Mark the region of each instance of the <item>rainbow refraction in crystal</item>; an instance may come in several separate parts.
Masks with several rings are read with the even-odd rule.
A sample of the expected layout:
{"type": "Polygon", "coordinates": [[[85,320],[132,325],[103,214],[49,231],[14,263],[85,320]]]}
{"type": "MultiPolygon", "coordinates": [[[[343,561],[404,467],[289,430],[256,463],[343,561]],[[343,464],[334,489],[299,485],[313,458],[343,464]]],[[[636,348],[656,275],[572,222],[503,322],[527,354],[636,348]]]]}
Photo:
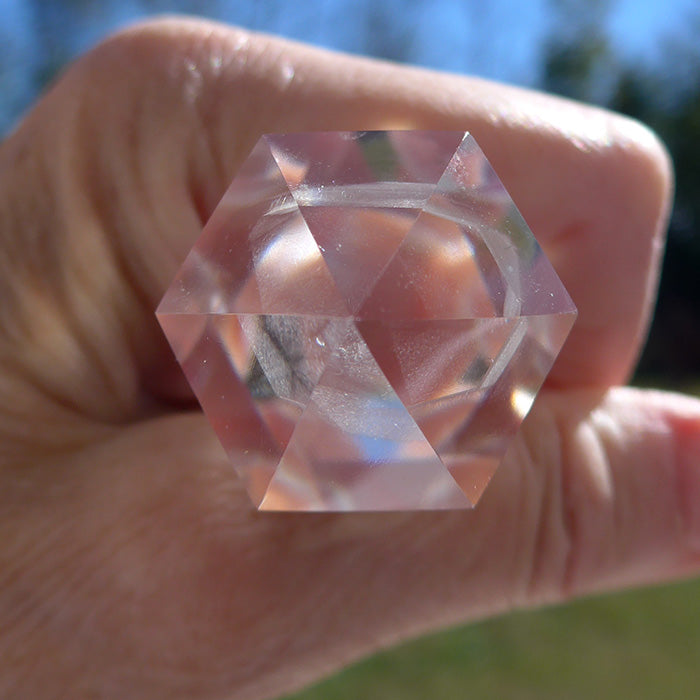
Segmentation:
{"type": "Polygon", "coordinates": [[[262,510],[339,511],[471,508],[479,500],[563,345],[577,315],[573,303],[533,235],[472,136],[460,132],[386,131],[265,135],[258,141],[184,262],[157,310],[158,318],[187,379],[256,506],[262,510]]]}

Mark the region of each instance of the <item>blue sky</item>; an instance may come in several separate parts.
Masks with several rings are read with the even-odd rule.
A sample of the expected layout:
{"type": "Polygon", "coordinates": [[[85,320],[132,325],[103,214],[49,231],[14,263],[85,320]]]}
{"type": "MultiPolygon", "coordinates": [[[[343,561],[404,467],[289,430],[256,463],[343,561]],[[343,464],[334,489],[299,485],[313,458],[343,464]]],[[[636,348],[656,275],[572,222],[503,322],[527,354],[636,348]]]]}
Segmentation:
{"type": "MultiPolygon", "coordinates": [[[[207,3],[183,0],[109,0],[63,3],[58,0],[0,0],[0,133],[7,128],[34,97],[38,75],[52,61],[65,59],[84,51],[111,30],[153,11],[190,12],[207,5],[211,16],[237,24],[351,52],[391,55],[402,48],[410,61],[431,67],[526,85],[536,85],[543,39],[551,33],[553,0],[307,0],[292,2],[281,0],[211,0],[207,3]]],[[[630,61],[658,63],[664,59],[664,43],[670,36],[687,30],[689,12],[698,7],[697,0],[613,0],[607,30],[619,57],[630,61]]]]}
{"type": "Polygon", "coordinates": [[[676,32],[688,29],[688,21],[693,12],[699,17],[700,6],[696,0],[617,0],[617,5],[612,12],[608,29],[613,43],[632,59],[651,60],[660,60],[665,38],[676,32]]]}

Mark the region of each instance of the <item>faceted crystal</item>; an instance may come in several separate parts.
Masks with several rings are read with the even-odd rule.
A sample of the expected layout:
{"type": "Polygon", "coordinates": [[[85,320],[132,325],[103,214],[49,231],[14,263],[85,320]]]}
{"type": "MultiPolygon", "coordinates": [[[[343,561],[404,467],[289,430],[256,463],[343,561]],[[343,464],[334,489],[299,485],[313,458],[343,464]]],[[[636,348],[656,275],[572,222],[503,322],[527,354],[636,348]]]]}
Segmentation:
{"type": "Polygon", "coordinates": [[[267,135],[260,139],[190,252],[157,310],[159,321],[186,376],[256,506],[263,510],[388,510],[469,508],[479,500],[566,339],[576,317],[575,307],[516,207],[473,138],[463,133],[396,131],[267,135]]]}

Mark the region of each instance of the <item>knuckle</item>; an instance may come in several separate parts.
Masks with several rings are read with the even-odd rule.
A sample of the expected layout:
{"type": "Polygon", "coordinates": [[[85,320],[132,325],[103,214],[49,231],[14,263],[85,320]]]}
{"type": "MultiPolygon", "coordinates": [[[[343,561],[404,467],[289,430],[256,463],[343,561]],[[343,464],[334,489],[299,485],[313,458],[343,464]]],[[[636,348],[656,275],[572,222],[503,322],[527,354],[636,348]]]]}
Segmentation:
{"type": "Polygon", "coordinates": [[[526,459],[521,460],[530,473],[530,488],[523,490],[533,502],[529,512],[533,526],[523,526],[523,549],[529,553],[529,566],[523,574],[523,599],[527,605],[554,602],[571,598],[590,585],[591,578],[613,564],[616,554],[613,532],[617,516],[612,470],[607,447],[597,426],[592,423],[589,413],[596,396],[582,394],[576,402],[564,396],[550,396],[540,402],[532,420],[526,421],[523,427],[523,441],[526,459]]]}
{"type": "Polygon", "coordinates": [[[536,408],[522,426],[522,448],[519,462],[523,470],[526,488],[522,489],[524,496],[532,503],[526,512],[528,523],[524,523],[520,533],[523,538],[522,547],[526,554],[522,580],[523,602],[527,605],[547,603],[560,598],[571,552],[573,536],[571,519],[566,496],[566,480],[562,465],[563,460],[564,438],[561,433],[561,424],[556,418],[551,402],[540,400],[536,408]]]}

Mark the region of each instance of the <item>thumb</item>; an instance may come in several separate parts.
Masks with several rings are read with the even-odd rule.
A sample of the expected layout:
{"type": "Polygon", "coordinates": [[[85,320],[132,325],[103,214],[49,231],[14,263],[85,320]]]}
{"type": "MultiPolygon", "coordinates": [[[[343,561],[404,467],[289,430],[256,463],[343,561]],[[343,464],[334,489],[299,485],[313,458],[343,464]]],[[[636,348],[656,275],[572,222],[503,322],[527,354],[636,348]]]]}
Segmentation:
{"type": "Polygon", "coordinates": [[[510,479],[520,469],[522,496],[535,504],[538,540],[530,549],[535,553],[530,587],[525,590],[525,601],[554,600],[627,586],[646,584],[695,573],[700,565],[700,402],[687,396],[619,387],[602,396],[587,392],[543,396],[533,420],[525,422],[520,448],[524,452],[517,466],[509,467],[510,479]],[[523,465],[533,465],[523,476],[523,465]]]}
{"type": "Polygon", "coordinates": [[[543,394],[478,507],[473,511],[367,514],[260,514],[247,508],[243,492],[202,416],[172,416],[138,424],[86,449],[61,478],[73,475],[81,488],[62,487],[62,500],[51,490],[51,507],[47,509],[25,476],[6,486],[6,499],[18,505],[10,531],[21,534],[21,571],[11,571],[7,601],[33,578],[53,634],[36,634],[34,618],[9,611],[8,641],[28,640],[40,648],[29,653],[15,642],[17,656],[46,660],[26,671],[34,684],[50,684],[73,668],[87,688],[117,687],[127,677],[133,697],[171,697],[176,689],[191,688],[191,697],[265,697],[286,693],[383,646],[436,628],[476,619],[515,607],[555,602],[608,589],[655,582],[696,573],[700,567],[700,402],[682,396],[619,388],[602,396],[589,393],[543,394]],[[34,546],[60,521],[60,547],[34,546]],[[68,577],[47,576],[51,572],[71,571],[68,577]],[[61,645],[43,650],[52,640],[61,645]]]}

